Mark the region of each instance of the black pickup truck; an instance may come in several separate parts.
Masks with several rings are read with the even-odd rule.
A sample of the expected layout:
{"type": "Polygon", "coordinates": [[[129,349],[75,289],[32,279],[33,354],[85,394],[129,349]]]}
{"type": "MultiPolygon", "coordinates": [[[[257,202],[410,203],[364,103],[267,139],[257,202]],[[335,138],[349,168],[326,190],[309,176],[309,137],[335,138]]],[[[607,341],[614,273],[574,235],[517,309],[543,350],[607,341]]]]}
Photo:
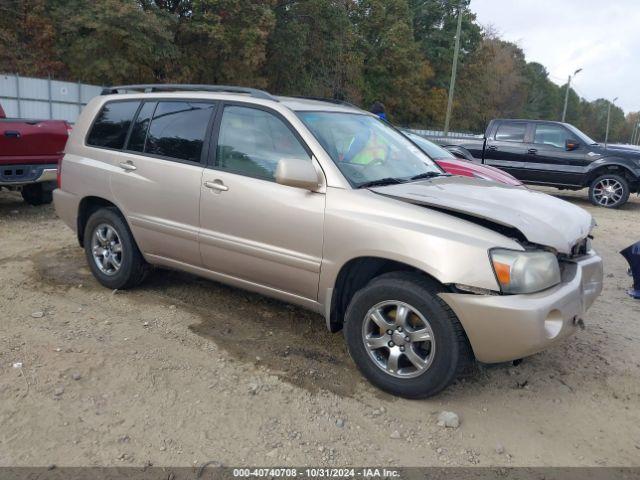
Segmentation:
{"type": "Polygon", "coordinates": [[[589,188],[589,199],[595,205],[610,208],[616,208],[626,203],[631,193],[640,193],[640,149],[634,147],[614,146],[610,145],[606,147],[594,141],[574,126],[566,123],[536,120],[495,119],[490,122],[483,137],[439,137],[432,139],[444,147],[460,151],[459,155],[466,155],[465,150],[483,163],[505,170],[524,183],[574,190],[589,188]]]}

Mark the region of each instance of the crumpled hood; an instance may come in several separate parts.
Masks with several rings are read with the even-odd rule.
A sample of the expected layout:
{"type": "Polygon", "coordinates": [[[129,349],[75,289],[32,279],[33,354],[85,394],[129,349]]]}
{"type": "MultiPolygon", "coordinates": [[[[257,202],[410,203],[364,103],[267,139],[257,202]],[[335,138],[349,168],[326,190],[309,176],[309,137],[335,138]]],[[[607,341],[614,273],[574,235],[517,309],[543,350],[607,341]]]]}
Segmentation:
{"type": "Polygon", "coordinates": [[[519,230],[530,242],[551,247],[562,253],[570,254],[574,245],[589,234],[593,224],[592,216],[585,210],[570,203],[540,192],[472,178],[458,177],[438,177],[429,180],[371,188],[373,192],[405,202],[458,212],[484,219],[519,230]]]}

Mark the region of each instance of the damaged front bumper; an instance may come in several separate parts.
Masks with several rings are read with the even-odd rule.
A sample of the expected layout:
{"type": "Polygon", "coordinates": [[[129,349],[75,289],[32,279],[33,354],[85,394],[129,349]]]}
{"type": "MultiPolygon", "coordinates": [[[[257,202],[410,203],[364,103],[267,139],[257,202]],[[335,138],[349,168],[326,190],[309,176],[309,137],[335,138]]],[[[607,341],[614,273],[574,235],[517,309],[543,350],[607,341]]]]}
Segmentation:
{"type": "Polygon", "coordinates": [[[593,252],[575,260],[563,262],[562,282],[556,286],[538,293],[518,295],[481,295],[457,293],[445,293],[439,294],[456,314],[464,328],[477,359],[482,362],[493,363],[513,360],[539,352],[574,332],[584,313],[592,304],[602,290],[603,274],[602,259],[593,252]]]}

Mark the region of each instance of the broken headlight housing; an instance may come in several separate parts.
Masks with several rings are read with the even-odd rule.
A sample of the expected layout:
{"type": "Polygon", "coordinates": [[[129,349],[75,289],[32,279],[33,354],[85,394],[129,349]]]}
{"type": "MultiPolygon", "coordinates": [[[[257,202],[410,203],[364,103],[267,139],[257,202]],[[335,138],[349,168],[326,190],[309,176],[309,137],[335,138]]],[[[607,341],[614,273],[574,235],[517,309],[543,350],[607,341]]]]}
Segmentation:
{"type": "Polygon", "coordinates": [[[502,292],[512,294],[523,294],[537,292],[559,284],[561,280],[560,268],[557,257],[553,253],[544,251],[517,251],[505,249],[492,249],[489,253],[495,275],[502,292]]]}

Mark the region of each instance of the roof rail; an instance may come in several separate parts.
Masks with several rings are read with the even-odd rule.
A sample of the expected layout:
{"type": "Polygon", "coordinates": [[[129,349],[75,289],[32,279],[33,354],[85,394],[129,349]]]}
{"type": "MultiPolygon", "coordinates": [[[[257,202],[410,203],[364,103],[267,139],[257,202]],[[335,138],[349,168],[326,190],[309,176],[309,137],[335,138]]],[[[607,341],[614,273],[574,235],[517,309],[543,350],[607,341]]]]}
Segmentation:
{"type": "Polygon", "coordinates": [[[222,92],[248,94],[253,97],[268,100],[278,101],[275,97],[265,91],[253,88],[245,87],[218,85],[196,84],[136,84],[134,85],[124,85],[107,87],[103,88],[101,95],[117,94],[123,91],[158,92],[183,91],[193,91],[222,92]]]}
{"type": "Polygon", "coordinates": [[[349,102],[342,100],[322,97],[316,96],[291,96],[291,98],[294,98],[310,100],[321,101],[336,104],[348,106],[359,109],[361,108],[349,102]]]}

